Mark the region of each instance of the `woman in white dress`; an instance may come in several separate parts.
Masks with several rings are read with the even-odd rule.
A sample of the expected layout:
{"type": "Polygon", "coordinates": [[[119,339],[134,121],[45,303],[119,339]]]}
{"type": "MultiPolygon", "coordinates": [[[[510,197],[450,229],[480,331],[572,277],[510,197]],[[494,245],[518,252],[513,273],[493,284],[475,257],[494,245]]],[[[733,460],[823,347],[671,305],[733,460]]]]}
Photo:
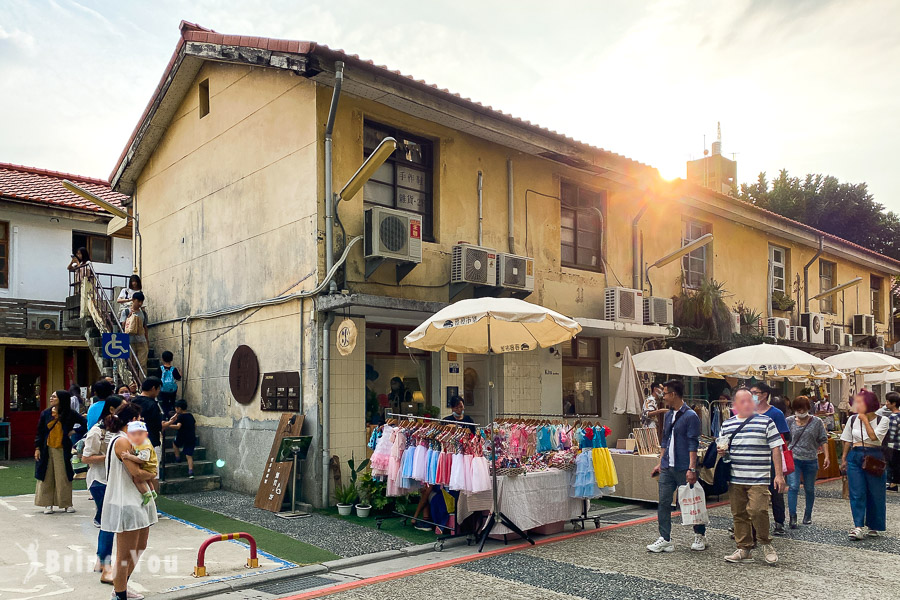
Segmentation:
{"type": "Polygon", "coordinates": [[[122,460],[124,455],[132,452],[132,446],[124,432],[128,423],[140,419],[140,408],[129,402],[120,406],[116,413],[107,417],[107,431],[115,435],[110,441],[106,456],[108,477],[101,518],[101,530],[116,533],[116,565],[113,581],[116,599],[123,600],[139,596],[128,592],[127,583],[148,543],[149,527],[158,521],[155,502],[151,500],[144,506],[141,494],[135,485],[134,478],[147,481],[153,478],[152,474],[143,470],[135,462],[122,460]]]}

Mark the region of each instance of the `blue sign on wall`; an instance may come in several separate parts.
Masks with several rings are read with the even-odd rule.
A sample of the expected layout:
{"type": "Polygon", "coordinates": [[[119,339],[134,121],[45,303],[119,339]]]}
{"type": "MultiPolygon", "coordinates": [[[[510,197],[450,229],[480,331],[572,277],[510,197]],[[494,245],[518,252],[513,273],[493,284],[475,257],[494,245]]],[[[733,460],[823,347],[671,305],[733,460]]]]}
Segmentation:
{"type": "Polygon", "coordinates": [[[128,359],[130,355],[130,335],[122,333],[102,333],[102,353],[103,357],[111,359],[128,359]]]}

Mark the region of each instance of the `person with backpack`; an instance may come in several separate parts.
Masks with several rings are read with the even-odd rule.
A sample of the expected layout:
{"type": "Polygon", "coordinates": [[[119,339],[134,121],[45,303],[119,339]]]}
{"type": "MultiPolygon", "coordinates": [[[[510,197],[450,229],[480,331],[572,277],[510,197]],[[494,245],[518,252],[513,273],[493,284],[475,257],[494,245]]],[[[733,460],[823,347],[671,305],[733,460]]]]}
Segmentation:
{"type": "Polygon", "coordinates": [[[773,420],[764,414],[758,414],[753,396],[748,389],[740,389],[735,393],[733,407],[736,415],[723,423],[717,444],[719,457],[730,461],[731,476],[729,490],[737,550],[724,558],[729,563],[753,563],[751,553],[754,546],[753,532],[754,528],[762,547],[766,563],[772,565],[777,563],[778,557],[771,539],[768,507],[771,498],[770,485],[779,493],[783,493],[786,487],[782,464],[782,449],[783,441],[773,420]],[[773,464],[775,476],[773,481],[771,474],[773,464]]]}
{"type": "Polygon", "coordinates": [[[143,292],[135,292],[132,296],[130,306],[122,309],[120,316],[123,332],[130,336],[130,345],[142,370],[146,371],[147,358],[149,353],[147,324],[148,320],[146,311],[142,308],[145,298],[143,292]]]}
{"type": "Polygon", "coordinates": [[[177,368],[172,363],[175,355],[170,351],[166,350],[161,354],[162,364],[159,370],[159,375],[162,385],[158,398],[164,417],[168,418],[174,413],[176,397],[178,389],[178,381],[182,381],[182,376],[177,368]]]}
{"type": "Polygon", "coordinates": [[[848,534],[850,539],[857,541],[876,536],[886,530],[886,465],[881,444],[888,432],[890,420],[875,414],[881,404],[873,392],[864,389],[855,395],[851,409],[854,414],[849,418],[841,436],[843,451],[841,470],[847,475],[851,511],[854,523],[848,534]]]}

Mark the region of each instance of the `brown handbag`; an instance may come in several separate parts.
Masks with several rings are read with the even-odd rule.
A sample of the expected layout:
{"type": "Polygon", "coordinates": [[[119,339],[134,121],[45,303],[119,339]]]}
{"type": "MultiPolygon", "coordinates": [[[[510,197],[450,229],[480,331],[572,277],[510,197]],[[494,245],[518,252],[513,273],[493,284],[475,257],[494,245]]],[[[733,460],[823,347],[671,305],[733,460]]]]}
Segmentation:
{"type": "MultiPolygon", "coordinates": [[[[886,461],[873,455],[866,455],[863,460],[861,467],[866,473],[879,478],[883,476],[886,468],[886,461]]],[[[866,440],[867,434],[865,429],[858,416],[856,418],[860,425],[861,431],[861,439],[864,449],[866,446],[866,440]]],[[[881,446],[876,447],[881,448],[881,446]]]]}

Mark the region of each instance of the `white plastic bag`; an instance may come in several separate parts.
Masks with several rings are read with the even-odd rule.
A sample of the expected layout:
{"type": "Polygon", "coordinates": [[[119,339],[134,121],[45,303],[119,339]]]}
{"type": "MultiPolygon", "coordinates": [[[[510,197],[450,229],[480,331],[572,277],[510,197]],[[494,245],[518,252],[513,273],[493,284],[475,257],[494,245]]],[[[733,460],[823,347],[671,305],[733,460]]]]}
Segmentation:
{"type": "Polygon", "coordinates": [[[687,485],[683,485],[678,488],[678,502],[681,509],[682,519],[682,524],[686,526],[699,525],[704,525],[709,523],[709,518],[706,503],[705,494],[701,485],[699,483],[692,486],[687,485]]]}

